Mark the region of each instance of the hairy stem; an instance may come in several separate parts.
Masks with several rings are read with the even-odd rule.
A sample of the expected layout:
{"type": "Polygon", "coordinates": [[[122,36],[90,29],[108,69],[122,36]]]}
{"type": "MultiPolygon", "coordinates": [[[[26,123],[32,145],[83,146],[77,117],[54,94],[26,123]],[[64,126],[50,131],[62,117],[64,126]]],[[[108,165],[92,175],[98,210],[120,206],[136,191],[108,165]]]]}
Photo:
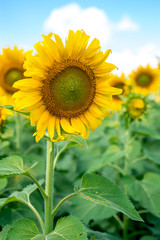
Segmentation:
{"type": "Polygon", "coordinates": [[[29,208],[33,211],[38,220],[42,230],[44,233],[44,224],[39,214],[32,204],[30,203],[27,204],[29,208]]]}
{"type": "Polygon", "coordinates": [[[45,192],[47,196],[45,199],[45,233],[46,235],[50,233],[53,229],[53,219],[52,215],[53,203],[53,166],[54,148],[54,143],[49,141],[47,141],[47,151],[46,168],[46,181],[45,192]]]}
{"type": "Polygon", "coordinates": [[[37,180],[32,176],[30,172],[28,172],[24,175],[27,176],[33,180],[36,185],[37,185],[39,190],[40,190],[41,193],[44,198],[47,198],[47,196],[44,190],[37,180]]]}
{"type": "Polygon", "coordinates": [[[59,202],[52,212],[52,215],[53,217],[59,208],[63,203],[64,202],[68,199],[76,195],[76,193],[73,193],[67,196],[59,202]]]}

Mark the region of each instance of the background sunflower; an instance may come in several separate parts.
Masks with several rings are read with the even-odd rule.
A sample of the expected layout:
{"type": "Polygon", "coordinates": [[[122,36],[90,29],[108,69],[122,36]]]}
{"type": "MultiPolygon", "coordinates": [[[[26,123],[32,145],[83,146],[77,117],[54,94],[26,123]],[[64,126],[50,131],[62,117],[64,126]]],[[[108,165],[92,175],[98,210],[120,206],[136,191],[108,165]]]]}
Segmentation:
{"type": "MultiPolygon", "coordinates": [[[[121,95],[126,97],[128,94],[130,90],[129,81],[127,81],[127,80],[124,73],[122,73],[121,76],[114,75],[110,75],[112,76],[110,82],[111,87],[119,88],[123,90],[122,91],[121,95]]],[[[119,96],[115,95],[114,94],[112,101],[112,103],[113,109],[118,110],[120,110],[122,106],[123,101],[122,100],[119,96]]]]}
{"type": "Polygon", "coordinates": [[[6,104],[12,104],[12,94],[17,91],[17,89],[12,87],[13,83],[19,80],[24,78],[23,72],[24,74],[24,69],[23,67],[25,55],[22,48],[20,51],[15,45],[13,50],[9,48],[3,48],[3,52],[0,56],[0,86],[2,93],[2,94],[6,96],[6,104]]]}
{"type": "Polygon", "coordinates": [[[133,92],[138,93],[140,93],[145,96],[150,94],[152,93],[156,93],[160,85],[160,74],[158,69],[154,69],[149,66],[151,65],[147,65],[146,67],[139,66],[137,70],[132,72],[129,77],[130,77],[131,84],[133,85],[133,92]]]}

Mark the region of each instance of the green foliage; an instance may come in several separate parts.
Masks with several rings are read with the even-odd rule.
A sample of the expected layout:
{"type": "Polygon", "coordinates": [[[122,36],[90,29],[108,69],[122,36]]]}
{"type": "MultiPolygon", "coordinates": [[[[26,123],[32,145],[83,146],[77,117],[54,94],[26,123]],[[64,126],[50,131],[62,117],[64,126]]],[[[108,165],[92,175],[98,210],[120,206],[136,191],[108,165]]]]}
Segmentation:
{"type": "Polygon", "coordinates": [[[117,213],[117,211],[116,210],[106,206],[100,205],[96,205],[98,204],[81,198],[75,197],[72,200],[72,205],[71,214],[72,214],[78,217],[83,220],[87,225],[91,219],[95,221],[105,219],[107,219],[111,217],[117,213]]]}
{"type": "Polygon", "coordinates": [[[0,178],[4,178],[13,176],[18,175],[24,175],[38,163],[35,163],[29,168],[25,170],[23,167],[23,160],[22,158],[18,156],[13,155],[8,157],[7,157],[1,160],[0,161],[0,178]]]}
{"type": "Polygon", "coordinates": [[[89,240],[118,240],[118,238],[113,236],[113,235],[108,234],[99,232],[97,231],[92,231],[94,230],[87,229],[87,235],[89,240]]]}
{"type": "Polygon", "coordinates": [[[4,179],[0,179],[0,191],[4,189],[7,185],[7,179],[5,177],[4,179]]]}
{"type": "MultiPolygon", "coordinates": [[[[0,208],[1,208],[7,204],[11,202],[18,201],[19,201],[26,204],[30,204],[30,202],[29,198],[30,194],[38,188],[36,184],[32,184],[27,186],[21,191],[16,191],[11,194],[8,198],[1,198],[0,201],[0,208]]],[[[39,182],[40,185],[44,183],[44,180],[42,180],[40,181],[39,182]]]]}
{"type": "Polygon", "coordinates": [[[137,180],[134,178],[133,177],[129,180],[127,180],[128,184],[128,190],[130,195],[134,200],[139,202],[143,208],[147,209],[147,210],[155,215],[155,216],[160,217],[160,206],[159,202],[160,196],[160,189],[159,185],[160,181],[160,175],[153,173],[147,173],[143,176],[145,177],[141,180],[137,180]]]}
{"type": "Polygon", "coordinates": [[[76,191],[78,196],[87,200],[94,202],[94,203],[106,206],[112,208],[125,214],[133,220],[142,221],[142,220],[138,213],[130,201],[120,189],[115,184],[105,177],[94,174],[85,174],[82,179],[81,187],[82,188],[76,191]]]}
{"type": "Polygon", "coordinates": [[[92,172],[95,172],[107,166],[111,163],[114,163],[123,157],[124,157],[124,152],[119,148],[115,145],[111,145],[99,159],[99,161],[95,161],[95,163],[89,167],[90,168],[86,171],[90,173],[92,172]]]}
{"type": "MultiPolygon", "coordinates": [[[[64,142],[59,142],[55,143],[55,156],[57,163],[55,168],[54,201],[54,207],[63,199],[72,193],[74,185],[78,186],[76,190],[78,196],[70,198],[63,203],[55,214],[54,221],[55,229],[46,236],[42,231],[36,216],[28,207],[35,207],[37,211],[43,219],[43,199],[39,191],[34,191],[38,188],[36,184],[31,184],[31,178],[22,177],[30,173],[38,179],[44,178],[45,172],[46,139],[42,139],[39,143],[35,143],[34,138],[31,137],[35,130],[34,128],[30,126],[29,120],[21,115],[21,126],[22,136],[21,156],[17,155],[15,132],[15,122],[14,117],[10,117],[6,122],[1,129],[0,140],[0,228],[0,239],[4,240],[9,239],[35,239],[39,240],[52,239],[76,239],[79,235],[79,239],[100,240],[117,240],[124,239],[124,228],[127,232],[126,240],[156,240],[160,239],[160,209],[159,205],[160,193],[159,187],[160,177],[160,128],[158,119],[160,119],[160,108],[158,104],[153,104],[149,114],[136,121],[130,122],[127,130],[124,123],[124,119],[119,117],[119,113],[115,113],[111,116],[105,118],[102,125],[91,134],[87,141],[77,135],[71,135],[67,134],[64,142]],[[28,236],[28,228],[31,235],[32,236],[28,236]],[[135,209],[133,206],[129,199],[133,202],[135,209]],[[81,219],[85,225],[86,231],[83,225],[81,219]],[[36,166],[34,162],[39,162],[36,166]],[[69,215],[73,215],[69,217],[63,217],[69,215]],[[138,220],[138,223],[132,220],[138,220]]],[[[39,181],[40,186],[44,181],[39,181]]]]}
{"type": "Polygon", "coordinates": [[[46,236],[42,235],[35,236],[33,239],[36,240],[41,240],[45,239],[50,240],[73,240],[78,239],[83,240],[87,240],[87,236],[85,228],[79,219],[75,217],[71,216],[67,217],[66,217],[59,219],[53,232],[46,236]]]}
{"type": "Polygon", "coordinates": [[[20,219],[15,222],[8,231],[7,233],[6,240],[19,240],[17,239],[29,240],[33,239],[34,236],[38,234],[39,234],[39,232],[34,222],[30,220],[26,219],[20,219]]]}
{"type": "Polygon", "coordinates": [[[3,229],[1,233],[0,231],[0,239],[2,240],[6,240],[6,236],[10,228],[10,225],[6,225],[3,229]]]}

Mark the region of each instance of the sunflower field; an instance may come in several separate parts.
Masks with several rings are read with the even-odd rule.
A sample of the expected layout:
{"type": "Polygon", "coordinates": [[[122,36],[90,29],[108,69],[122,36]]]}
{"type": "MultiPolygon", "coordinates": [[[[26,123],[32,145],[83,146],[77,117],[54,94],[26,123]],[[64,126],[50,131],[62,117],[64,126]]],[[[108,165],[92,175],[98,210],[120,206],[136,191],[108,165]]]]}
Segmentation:
{"type": "Polygon", "coordinates": [[[43,40],[34,45],[34,51],[25,51],[17,46],[4,48],[0,57],[0,240],[7,240],[95,240],[160,240],[160,127],[159,123],[160,115],[160,67],[157,60],[157,68],[153,68],[149,65],[139,67],[128,75],[116,75],[117,66],[110,62],[109,57],[111,50],[102,51],[100,41],[96,38],[90,41],[90,36],[82,30],[70,30],[65,42],[55,33],[43,35],[43,40]]]}

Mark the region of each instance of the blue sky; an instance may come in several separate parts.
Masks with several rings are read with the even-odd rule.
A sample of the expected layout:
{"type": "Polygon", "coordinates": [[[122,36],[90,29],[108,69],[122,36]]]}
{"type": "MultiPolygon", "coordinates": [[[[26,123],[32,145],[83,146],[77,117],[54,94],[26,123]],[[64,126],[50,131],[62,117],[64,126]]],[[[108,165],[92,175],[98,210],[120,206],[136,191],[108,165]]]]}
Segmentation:
{"type": "Polygon", "coordinates": [[[41,35],[44,33],[46,34],[51,31],[58,31],[62,38],[64,38],[63,33],[71,27],[76,28],[80,28],[86,27],[91,37],[98,37],[102,43],[102,51],[106,48],[111,48],[113,53],[111,57],[110,62],[116,63],[121,73],[123,71],[127,73],[138,66],[140,64],[144,65],[148,63],[156,65],[157,56],[160,56],[160,32],[159,28],[160,24],[160,18],[159,14],[160,10],[160,1],[156,0],[127,1],[123,0],[122,1],[92,0],[71,1],[63,0],[56,1],[50,0],[30,0],[26,1],[14,0],[6,0],[0,2],[0,52],[3,46],[4,47],[17,45],[28,49],[32,48],[35,43],[42,39],[41,35]],[[70,12],[75,9],[76,15],[75,15],[70,12]],[[102,19],[98,16],[103,16],[102,19]],[[76,22],[76,27],[73,23],[76,22]],[[81,20],[83,24],[80,24],[81,20]]]}

